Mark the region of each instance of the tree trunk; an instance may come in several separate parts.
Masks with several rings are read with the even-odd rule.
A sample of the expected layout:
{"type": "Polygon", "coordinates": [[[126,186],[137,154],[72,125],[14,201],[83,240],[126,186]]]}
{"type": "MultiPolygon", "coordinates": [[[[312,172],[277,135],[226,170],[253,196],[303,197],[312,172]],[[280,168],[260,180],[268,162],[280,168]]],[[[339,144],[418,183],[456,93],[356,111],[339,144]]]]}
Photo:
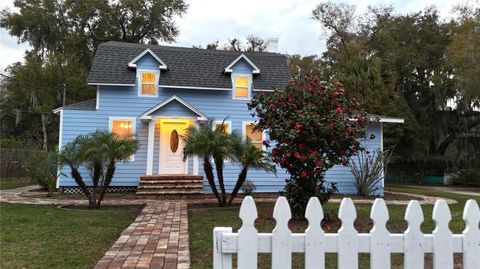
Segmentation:
{"type": "Polygon", "coordinates": [[[86,196],[89,202],[89,208],[93,208],[95,204],[94,204],[92,195],[85,184],[82,177],[77,168],[70,166],[71,170],[71,174],[75,181],[82,191],[86,196]]]}
{"type": "Polygon", "coordinates": [[[101,186],[101,191],[99,197],[97,201],[96,208],[100,208],[101,204],[102,200],[103,201],[105,194],[108,190],[109,186],[111,182],[116,168],[115,166],[115,162],[110,162],[108,168],[107,167],[107,172],[105,176],[105,180],[103,186],[101,186]]]}
{"type": "Polygon", "coordinates": [[[221,201],[222,205],[220,206],[224,206],[225,205],[227,201],[223,175],[223,158],[214,158],[217,175],[218,180],[221,192],[221,201]]]}
{"type": "Polygon", "coordinates": [[[47,130],[48,118],[48,113],[41,113],[42,132],[43,136],[43,151],[48,152],[48,134],[47,130]]]}
{"type": "Polygon", "coordinates": [[[239,175],[235,186],[230,196],[228,203],[229,207],[231,205],[238,192],[245,181],[247,176],[248,168],[249,167],[243,167],[239,175]]]}
{"type": "Polygon", "coordinates": [[[212,166],[208,157],[206,157],[205,159],[204,157],[203,163],[205,175],[214,194],[218,201],[219,205],[221,205],[221,199],[216,187],[214,180],[213,170],[212,166]]]}

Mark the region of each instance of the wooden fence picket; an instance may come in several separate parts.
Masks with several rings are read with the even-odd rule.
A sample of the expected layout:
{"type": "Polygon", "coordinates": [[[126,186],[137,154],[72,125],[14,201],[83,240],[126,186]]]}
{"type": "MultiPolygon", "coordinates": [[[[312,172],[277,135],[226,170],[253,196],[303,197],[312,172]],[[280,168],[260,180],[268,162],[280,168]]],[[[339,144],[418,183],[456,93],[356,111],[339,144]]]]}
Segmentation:
{"type": "Polygon", "coordinates": [[[291,231],[289,230],[288,223],[291,218],[291,213],[289,205],[285,197],[279,197],[276,202],[273,213],[273,216],[276,221],[276,225],[272,232],[272,269],[291,269],[292,265],[292,254],[291,231]]]}
{"type": "Polygon", "coordinates": [[[389,218],[389,214],[384,199],[377,198],[374,202],[371,210],[370,217],[373,221],[374,225],[370,233],[370,263],[371,269],[387,269],[391,267],[390,238],[390,234],[386,227],[386,223],[389,218]]]}
{"type": "Polygon", "coordinates": [[[324,248],[325,237],[324,232],[321,226],[321,222],[324,217],[323,210],[319,200],[317,197],[312,197],[309,201],[306,210],[305,216],[308,221],[308,227],[305,231],[305,269],[323,269],[325,264],[325,246],[324,248]]]}
{"type": "Polygon", "coordinates": [[[465,229],[462,234],[463,260],[463,269],[476,269],[480,268],[480,231],[479,227],[480,221],[480,211],[478,203],[472,199],[467,201],[463,213],[463,218],[466,224],[465,229]]]}
{"type": "Polygon", "coordinates": [[[310,198],[305,214],[308,221],[308,226],[304,233],[292,233],[287,225],[291,217],[290,207],[285,197],[278,198],[273,211],[273,216],[277,224],[271,233],[259,233],[255,227],[255,221],[258,215],[254,200],[248,195],[242,203],[239,216],[242,221],[242,226],[237,233],[232,233],[232,228],[226,227],[215,227],[213,233],[213,269],[232,269],[232,256],[236,254],[238,259],[238,269],[254,269],[258,267],[258,253],[271,253],[272,260],[271,269],[292,269],[292,253],[305,253],[305,269],[325,269],[325,253],[338,253],[338,269],[359,269],[359,253],[370,253],[370,266],[374,269],[391,268],[391,253],[404,253],[404,269],[423,269],[425,253],[432,253],[434,269],[453,268],[453,254],[458,253],[463,253],[463,269],[480,269],[480,209],[478,203],[474,200],[467,201],[463,212],[463,216],[466,226],[462,234],[452,234],[448,227],[452,217],[446,201],[438,200],[435,204],[432,215],[437,227],[431,234],[424,234],[420,228],[424,218],[423,211],[418,201],[410,201],[407,207],[404,218],[408,224],[407,230],[403,233],[389,233],[386,224],[389,218],[388,209],[383,199],[376,199],[370,213],[370,217],[373,221],[374,225],[369,233],[358,233],[353,224],[357,216],[353,201],[348,198],[343,199],[339,209],[339,217],[342,222],[342,226],[337,233],[326,233],[322,230],[321,222],[324,217],[322,206],[317,198],[310,198]]]}
{"type": "Polygon", "coordinates": [[[405,234],[404,245],[404,269],[424,269],[424,235],[421,231],[420,226],[424,219],[423,212],[421,207],[418,201],[413,200],[408,203],[405,215],[405,219],[408,223],[408,227],[404,234],[405,234]]]}
{"type": "Polygon", "coordinates": [[[241,206],[239,215],[242,222],[242,226],[238,232],[239,237],[238,240],[238,269],[250,269],[257,268],[257,248],[258,250],[257,230],[254,225],[255,225],[255,221],[258,215],[256,206],[254,201],[251,196],[247,196],[243,201],[241,206]]]}
{"type": "Polygon", "coordinates": [[[449,228],[449,223],[451,219],[451,214],[448,205],[446,201],[442,199],[436,201],[432,215],[432,219],[436,222],[436,227],[432,233],[433,237],[433,269],[453,269],[453,242],[452,233],[449,228]]]}
{"type": "Polygon", "coordinates": [[[338,215],[342,222],[341,227],[338,232],[338,269],[358,269],[358,233],[354,226],[354,222],[357,216],[355,207],[352,200],[349,198],[343,198],[340,206],[338,215]]]}

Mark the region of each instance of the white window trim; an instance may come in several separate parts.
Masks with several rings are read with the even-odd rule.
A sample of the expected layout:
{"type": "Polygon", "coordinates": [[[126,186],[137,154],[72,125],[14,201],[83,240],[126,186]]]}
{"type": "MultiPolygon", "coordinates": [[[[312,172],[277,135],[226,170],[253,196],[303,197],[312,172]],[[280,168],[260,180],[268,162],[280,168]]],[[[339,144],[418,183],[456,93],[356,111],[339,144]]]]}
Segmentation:
{"type": "Polygon", "coordinates": [[[139,97],[158,97],[159,87],[159,83],[160,71],[158,70],[141,69],[137,69],[137,93],[139,97]],[[142,73],[154,73],[155,75],[155,94],[152,95],[148,94],[143,94],[142,91],[142,73]]]}
{"type": "Polygon", "coordinates": [[[227,121],[217,120],[212,123],[214,124],[213,129],[215,130],[216,125],[219,125],[223,123],[226,125],[227,125],[227,133],[230,134],[232,133],[232,123],[231,121],[227,121]]]}
{"type": "MultiPolygon", "coordinates": [[[[115,120],[128,121],[132,121],[132,136],[135,136],[136,134],[136,118],[134,117],[130,117],[114,116],[110,116],[109,119],[109,132],[112,132],[113,122],[115,120]]],[[[129,159],[128,161],[131,162],[135,161],[135,154],[132,154],[129,159]]]]}
{"type": "Polygon", "coordinates": [[[233,74],[231,75],[232,83],[232,99],[237,100],[251,100],[252,91],[253,85],[253,76],[250,74],[233,74]],[[247,77],[249,81],[248,82],[248,96],[246,97],[236,97],[236,78],[238,77],[247,77]]]}
{"type": "MultiPolygon", "coordinates": [[[[246,128],[247,125],[254,124],[254,125],[257,123],[250,121],[246,121],[242,122],[242,140],[245,141],[246,141],[247,137],[246,128]]],[[[263,145],[263,141],[265,141],[266,136],[265,131],[262,131],[262,150],[266,151],[266,147],[267,146],[263,145]]]]}

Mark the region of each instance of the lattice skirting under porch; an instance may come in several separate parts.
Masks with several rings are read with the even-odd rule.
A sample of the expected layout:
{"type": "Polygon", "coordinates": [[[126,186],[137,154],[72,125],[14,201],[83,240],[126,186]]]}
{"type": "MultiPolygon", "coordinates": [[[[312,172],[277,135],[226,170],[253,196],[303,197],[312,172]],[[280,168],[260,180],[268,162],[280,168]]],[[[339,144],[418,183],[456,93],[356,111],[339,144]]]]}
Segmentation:
{"type": "MultiPolygon", "coordinates": [[[[135,192],[137,188],[136,186],[112,186],[106,191],[110,193],[129,192],[135,192]]],[[[73,187],[60,187],[60,189],[63,193],[68,194],[73,194],[71,195],[79,194],[83,194],[80,188],[76,186],[71,186],[73,187]]],[[[91,187],[87,187],[90,189],[91,191],[91,187]]]]}

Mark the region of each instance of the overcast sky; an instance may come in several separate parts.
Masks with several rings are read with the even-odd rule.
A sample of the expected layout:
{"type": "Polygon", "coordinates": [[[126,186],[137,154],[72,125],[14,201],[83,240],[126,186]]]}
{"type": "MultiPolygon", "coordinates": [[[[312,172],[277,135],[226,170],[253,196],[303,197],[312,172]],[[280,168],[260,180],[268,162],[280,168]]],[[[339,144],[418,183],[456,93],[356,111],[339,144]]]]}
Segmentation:
{"type": "MultiPolygon", "coordinates": [[[[244,0],[240,1],[218,0],[187,0],[189,8],[186,14],[177,20],[180,32],[175,45],[190,47],[194,45],[204,45],[219,40],[220,44],[224,44],[228,38],[239,37],[243,38],[251,34],[267,39],[273,37],[279,38],[279,51],[283,53],[307,55],[319,54],[325,49],[325,34],[322,30],[319,23],[311,19],[311,12],[320,1],[308,0],[244,0]]],[[[447,18],[451,16],[452,7],[457,4],[466,2],[466,0],[379,0],[345,1],[334,0],[334,2],[345,2],[356,5],[358,13],[362,13],[370,5],[392,5],[396,11],[401,13],[418,11],[434,4],[438,9],[442,17],[447,18]]],[[[27,44],[18,44],[16,38],[9,36],[7,31],[0,29],[0,71],[12,63],[23,59],[24,51],[29,48],[27,44]]],[[[0,0],[0,9],[7,7],[13,7],[13,0],[0,0]]],[[[468,2],[478,5],[480,0],[469,0],[468,2]]]]}

